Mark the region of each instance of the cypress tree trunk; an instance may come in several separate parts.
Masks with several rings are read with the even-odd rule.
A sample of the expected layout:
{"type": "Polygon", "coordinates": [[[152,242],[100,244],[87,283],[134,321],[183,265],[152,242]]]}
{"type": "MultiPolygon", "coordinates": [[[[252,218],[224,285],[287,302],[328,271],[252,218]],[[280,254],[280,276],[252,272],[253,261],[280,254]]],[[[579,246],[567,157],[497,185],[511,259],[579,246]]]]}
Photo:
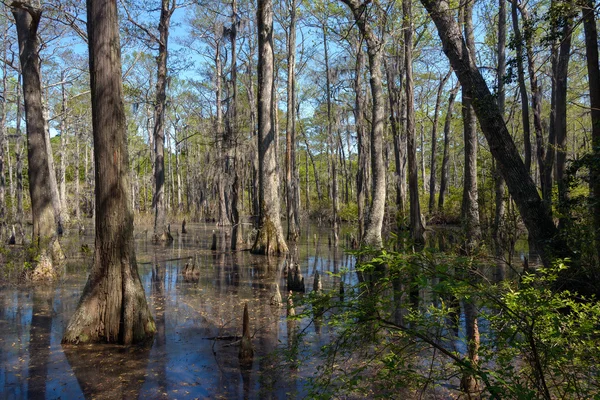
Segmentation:
{"type": "MultiPolygon", "coordinates": [[[[465,158],[464,171],[464,178],[461,215],[462,223],[465,236],[465,250],[467,254],[471,254],[478,244],[481,237],[481,233],[478,202],[477,167],[477,153],[478,149],[477,134],[477,122],[475,113],[473,108],[474,94],[469,86],[463,86],[462,95],[462,110],[464,129],[464,154],[465,158]]],[[[463,54],[470,53],[474,58],[476,53],[472,18],[473,2],[469,1],[464,4],[459,12],[463,14],[464,31],[466,42],[463,46],[463,54]]]]}
{"type": "Polygon", "coordinates": [[[280,206],[278,194],[279,178],[277,173],[275,140],[273,122],[273,110],[272,106],[274,70],[273,47],[273,9],[271,0],[259,0],[257,9],[259,58],[258,67],[258,139],[259,173],[259,198],[260,208],[259,231],[251,251],[256,254],[280,254],[288,251],[281,226],[280,215],[280,206]]]}
{"type": "Polygon", "coordinates": [[[411,0],[403,0],[402,6],[403,10],[403,20],[406,82],[405,86],[406,100],[406,121],[407,143],[408,159],[410,206],[410,226],[412,239],[415,243],[420,245],[424,244],[424,228],[421,217],[418,184],[418,176],[416,154],[415,120],[414,107],[414,85],[412,69],[413,57],[412,58],[413,35],[412,7],[411,0]]]}
{"type": "Polygon", "coordinates": [[[155,150],[154,181],[155,182],[154,203],[155,218],[154,225],[154,239],[163,241],[168,240],[170,236],[167,232],[166,221],[166,211],[164,187],[165,181],[165,164],[164,160],[165,126],[166,92],[167,84],[168,40],[170,23],[170,19],[176,7],[176,0],[171,3],[171,0],[161,0],[161,11],[158,28],[159,34],[158,43],[157,70],[156,95],[154,113],[154,123],[153,134],[155,150]]]}
{"type": "Polygon", "coordinates": [[[95,178],[96,182],[95,197],[95,244],[94,259],[88,280],[77,308],[69,322],[62,339],[63,343],[109,342],[127,344],[145,341],[153,336],[155,325],[146,301],[145,294],[138,274],[133,236],[133,214],[131,209],[126,128],[121,76],[121,59],[116,0],[87,0],[87,11],[94,147],[95,178]]]}
{"type": "Polygon", "coordinates": [[[365,12],[368,2],[360,3],[356,0],[342,0],[351,10],[362,36],[366,40],[369,63],[369,68],[371,77],[370,81],[372,100],[372,119],[370,139],[371,164],[373,184],[372,189],[372,198],[366,223],[362,243],[373,248],[382,248],[382,239],[381,235],[385,210],[386,186],[386,171],[383,156],[384,104],[381,74],[383,45],[380,38],[378,38],[370,25],[365,12]]]}
{"type": "Polygon", "coordinates": [[[11,7],[16,23],[20,54],[27,133],[29,176],[29,187],[33,220],[32,243],[36,246],[39,257],[39,261],[34,272],[34,277],[45,278],[53,278],[55,274],[52,266],[62,259],[62,252],[56,236],[55,211],[52,202],[52,189],[50,185],[50,174],[55,172],[50,170],[46,140],[45,121],[42,104],[41,77],[39,52],[40,48],[39,38],[37,33],[42,13],[40,9],[21,3],[14,2],[11,7]]]}
{"type": "Polygon", "coordinates": [[[365,61],[361,41],[357,39],[357,50],[354,87],[355,91],[355,107],[354,114],[357,137],[358,163],[357,178],[357,204],[358,210],[359,242],[364,234],[366,214],[366,209],[368,196],[369,166],[368,160],[370,157],[369,144],[369,140],[364,122],[364,101],[362,77],[365,61]]]}

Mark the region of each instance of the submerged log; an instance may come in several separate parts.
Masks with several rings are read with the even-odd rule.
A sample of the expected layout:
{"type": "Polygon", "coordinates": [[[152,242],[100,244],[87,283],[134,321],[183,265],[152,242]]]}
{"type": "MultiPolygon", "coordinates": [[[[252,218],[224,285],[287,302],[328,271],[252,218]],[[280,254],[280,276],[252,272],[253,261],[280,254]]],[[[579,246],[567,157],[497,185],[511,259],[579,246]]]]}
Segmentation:
{"type": "Polygon", "coordinates": [[[240,364],[242,365],[252,363],[253,356],[254,354],[253,347],[251,342],[251,338],[249,326],[249,320],[248,307],[247,302],[244,306],[243,319],[243,333],[242,338],[240,343],[239,356],[240,364]]]}

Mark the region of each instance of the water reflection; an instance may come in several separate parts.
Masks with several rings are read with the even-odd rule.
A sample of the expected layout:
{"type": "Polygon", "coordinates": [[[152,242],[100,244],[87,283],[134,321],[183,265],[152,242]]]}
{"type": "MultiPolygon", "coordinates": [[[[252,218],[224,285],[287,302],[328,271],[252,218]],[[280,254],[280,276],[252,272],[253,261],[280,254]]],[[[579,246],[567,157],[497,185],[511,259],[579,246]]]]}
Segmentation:
{"type": "MultiPolygon", "coordinates": [[[[217,250],[210,251],[213,226],[187,223],[187,235],[176,235],[172,244],[155,246],[143,231],[136,236],[140,275],[157,328],[153,343],[146,347],[123,347],[111,345],[61,346],[60,342],[65,325],[74,311],[87,278],[88,255],[80,255],[76,264],[67,266],[65,276],[54,286],[32,288],[12,286],[0,289],[0,398],[239,398],[286,398],[303,395],[305,378],[314,372],[312,367],[281,373],[282,361],[273,355],[275,349],[288,346],[294,332],[306,328],[308,321],[287,322],[286,316],[289,312],[286,266],[296,269],[300,277],[308,277],[307,289],[311,290],[315,272],[319,271],[323,289],[339,288],[339,278],[333,279],[328,273],[353,265],[353,259],[345,255],[342,249],[327,246],[327,233],[308,231],[305,241],[301,241],[290,259],[256,256],[246,251],[230,252],[228,235],[218,230],[217,250]],[[240,369],[238,353],[244,303],[249,305],[250,328],[255,357],[250,368],[240,369]],[[184,274],[186,264],[196,267],[191,277],[184,274]]],[[[84,235],[73,235],[71,248],[81,249],[81,240],[91,246],[93,230],[89,228],[84,235]]],[[[309,333],[304,341],[315,341],[315,349],[326,339],[322,335],[318,340],[309,333]]]]}

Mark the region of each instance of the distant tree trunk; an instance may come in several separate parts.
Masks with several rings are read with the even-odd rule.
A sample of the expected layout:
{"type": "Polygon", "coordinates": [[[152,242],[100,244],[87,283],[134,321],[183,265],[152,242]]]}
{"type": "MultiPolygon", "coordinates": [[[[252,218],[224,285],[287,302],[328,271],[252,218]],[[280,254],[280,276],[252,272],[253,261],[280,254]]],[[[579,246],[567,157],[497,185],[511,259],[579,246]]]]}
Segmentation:
{"type": "Polygon", "coordinates": [[[443,90],[445,85],[451,76],[452,70],[450,69],[446,75],[441,79],[438,88],[434,113],[434,118],[432,123],[431,142],[431,157],[430,170],[429,193],[429,214],[433,213],[435,206],[436,179],[437,171],[436,159],[437,143],[437,130],[443,90]]]}
{"type": "Polygon", "coordinates": [[[405,211],[405,200],[402,186],[405,180],[404,167],[406,160],[406,151],[401,124],[402,114],[402,96],[404,69],[404,48],[398,50],[399,55],[394,56],[395,60],[385,63],[387,77],[390,120],[391,130],[393,138],[394,152],[395,172],[394,177],[396,192],[396,206],[397,210],[396,221],[400,229],[404,223],[405,211]],[[398,85],[395,81],[398,80],[398,85]]]}
{"type": "MultiPolygon", "coordinates": [[[[516,54],[517,71],[521,104],[521,112],[523,129],[525,164],[526,170],[531,171],[531,145],[530,122],[529,111],[528,94],[525,79],[525,75],[523,61],[524,57],[523,46],[523,42],[524,42],[519,24],[518,13],[518,6],[517,1],[512,1],[511,11],[516,54]]],[[[529,59],[529,64],[533,63],[533,59],[529,59]]],[[[535,78],[535,74],[533,78],[530,74],[530,80],[535,78]]],[[[532,103],[533,101],[534,93],[532,93],[532,103]]]]}
{"type": "Polygon", "coordinates": [[[600,71],[598,49],[598,35],[595,17],[594,0],[587,0],[582,8],[585,39],[590,98],[592,129],[592,162],[590,168],[590,180],[591,200],[594,221],[595,233],[595,241],[598,260],[600,260],[600,150],[600,71]]]}
{"type": "Polygon", "coordinates": [[[441,175],[440,188],[438,202],[438,208],[442,213],[449,179],[449,150],[450,138],[452,115],[454,111],[454,105],[457,94],[461,84],[458,82],[451,91],[449,96],[446,115],[444,125],[444,145],[442,162],[441,175]]]}
{"type": "Polygon", "coordinates": [[[561,39],[558,49],[558,56],[556,68],[556,84],[554,93],[555,101],[554,124],[556,143],[556,174],[555,178],[558,184],[558,206],[560,211],[559,228],[565,227],[569,220],[567,203],[569,199],[569,189],[568,184],[565,180],[567,151],[567,95],[568,71],[571,47],[572,37],[573,17],[569,15],[563,17],[561,39]]]}
{"type": "Polygon", "coordinates": [[[332,105],[331,84],[327,39],[327,28],[325,24],[323,24],[322,29],[323,35],[324,57],[325,64],[326,84],[327,112],[327,142],[329,150],[328,159],[329,166],[331,173],[330,179],[331,187],[331,192],[333,227],[334,242],[337,247],[338,241],[338,224],[337,220],[338,208],[338,193],[337,170],[335,151],[337,147],[335,144],[336,142],[333,137],[332,105]]]}
{"type": "Polygon", "coordinates": [[[33,220],[33,228],[32,241],[37,248],[39,257],[38,267],[59,262],[62,255],[56,235],[56,225],[50,183],[50,174],[55,172],[49,169],[48,151],[46,144],[46,132],[44,128],[44,120],[42,101],[40,61],[39,55],[40,45],[37,32],[42,13],[40,9],[16,2],[11,5],[16,24],[20,54],[20,60],[23,82],[23,91],[27,132],[29,176],[29,187],[33,220]]]}
{"type": "Polygon", "coordinates": [[[61,206],[61,209],[63,213],[63,221],[69,221],[69,216],[67,202],[66,179],[67,157],[67,96],[64,83],[65,78],[64,71],[61,74],[61,95],[62,99],[61,106],[61,113],[62,113],[60,125],[61,130],[60,139],[60,158],[58,178],[58,182],[61,206]]]}
{"type": "Polygon", "coordinates": [[[234,147],[231,167],[233,176],[233,181],[231,191],[231,206],[232,226],[231,249],[236,250],[238,245],[242,242],[242,230],[240,214],[240,194],[243,194],[240,181],[241,168],[243,164],[238,153],[238,126],[237,109],[238,105],[237,94],[237,47],[236,47],[238,20],[237,7],[237,0],[232,0],[232,6],[231,29],[230,33],[231,49],[231,93],[230,106],[228,116],[228,126],[230,142],[234,147]]]}
{"type": "Polygon", "coordinates": [[[49,123],[49,111],[46,102],[42,98],[42,104],[44,123],[44,129],[45,133],[44,137],[49,169],[49,179],[51,199],[54,211],[57,234],[62,235],[64,229],[63,216],[63,210],[61,204],[56,172],[55,168],[53,152],[50,138],[49,123]]]}
{"type": "Polygon", "coordinates": [[[278,193],[279,180],[277,172],[276,162],[274,128],[272,124],[273,111],[272,104],[274,71],[273,38],[273,15],[272,0],[258,0],[257,14],[258,28],[258,46],[259,50],[258,75],[258,144],[259,166],[259,192],[260,212],[259,231],[252,249],[254,254],[280,254],[288,251],[281,225],[280,216],[280,207],[278,193]]]}
{"type": "Polygon", "coordinates": [[[80,212],[80,137],[79,139],[80,134],[77,130],[75,133],[76,150],[75,153],[75,174],[74,172],[75,189],[74,208],[75,218],[79,221],[81,217],[80,212]]]}
{"type": "MultiPolygon", "coordinates": [[[[498,276],[502,281],[504,278],[505,262],[504,264],[503,222],[505,215],[505,204],[504,200],[505,190],[504,180],[495,164],[494,169],[495,205],[494,221],[492,231],[492,235],[497,266],[499,270],[498,276]]],[[[505,90],[504,77],[506,73],[506,31],[507,19],[506,0],[499,0],[498,29],[497,56],[497,102],[500,114],[504,117],[505,109],[505,90]]]]}
{"type": "Polygon", "coordinates": [[[168,41],[170,22],[171,17],[176,7],[176,0],[161,0],[161,10],[158,28],[159,33],[158,44],[157,68],[156,97],[154,109],[154,123],[153,134],[155,150],[154,182],[155,180],[154,205],[155,216],[154,227],[154,240],[163,240],[168,239],[166,223],[166,210],[164,189],[165,179],[164,150],[165,130],[166,91],[168,79],[167,75],[168,71],[167,67],[168,63],[168,41]]]}
{"type": "Polygon", "coordinates": [[[23,136],[21,132],[21,113],[22,109],[21,104],[21,80],[22,76],[20,72],[17,81],[17,94],[16,103],[17,107],[16,118],[16,125],[15,129],[17,137],[15,149],[16,177],[16,201],[17,205],[16,210],[16,221],[19,228],[19,236],[22,240],[25,234],[24,231],[23,188],[23,136]]]}
{"type": "Polygon", "coordinates": [[[373,182],[372,191],[372,198],[362,240],[362,244],[376,248],[382,248],[382,230],[385,211],[386,185],[386,170],[383,157],[384,106],[383,91],[381,75],[383,49],[382,40],[377,37],[367,18],[367,13],[364,12],[369,2],[360,3],[356,0],[342,0],[350,9],[361,33],[366,42],[369,62],[371,92],[372,98],[372,119],[370,141],[371,149],[371,165],[373,182]]]}
{"type": "Polygon", "coordinates": [[[296,123],[296,78],[295,74],[296,38],[296,16],[297,0],[288,0],[287,2],[290,21],[287,42],[287,53],[288,57],[287,66],[287,110],[286,133],[286,188],[287,216],[288,224],[287,239],[294,241],[299,236],[298,215],[298,203],[296,200],[296,187],[298,183],[295,179],[296,175],[296,164],[295,157],[296,139],[295,135],[296,123]]]}
{"type": "Polygon", "coordinates": [[[138,274],[133,236],[133,215],[129,198],[129,173],[126,128],[121,75],[121,57],[116,0],[87,0],[87,11],[92,107],[96,191],[96,231],[94,260],[89,277],[78,306],[65,329],[62,343],[115,342],[126,344],[146,341],[154,335],[155,325],[146,301],[145,294],[138,274]]]}
{"type": "MultiPolygon", "coordinates": [[[[7,234],[7,227],[6,208],[5,193],[6,187],[4,165],[4,144],[6,136],[6,105],[7,83],[7,63],[3,62],[2,65],[2,96],[0,96],[0,242],[4,242],[5,234],[7,234]]],[[[8,28],[4,31],[3,38],[3,59],[7,59],[7,38],[8,28]]]]}
{"type": "Polygon", "coordinates": [[[407,147],[408,155],[409,186],[410,198],[410,226],[412,239],[417,244],[422,245],[424,242],[424,228],[421,217],[419,197],[416,152],[415,123],[414,106],[414,86],[412,66],[413,60],[412,52],[413,42],[413,31],[412,6],[410,0],[403,0],[402,4],[403,14],[404,41],[406,82],[405,87],[407,109],[406,114],[407,147]]]}
{"type": "Polygon", "coordinates": [[[354,88],[355,92],[355,104],[354,115],[356,128],[358,157],[357,178],[357,195],[358,217],[359,240],[361,240],[364,234],[366,214],[365,210],[367,205],[368,195],[369,165],[368,161],[370,157],[369,142],[369,138],[365,128],[364,115],[364,102],[362,76],[365,63],[365,59],[362,47],[361,40],[357,40],[357,59],[356,63],[354,88]]]}
{"type": "Polygon", "coordinates": [[[310,149],[308,141],[304,135],[304,140],[308,157],[310,158],[311,164],[313,168],[313,173],[315,181],[315,184],[317,192],[317,197],[320,202],[323,198],[322,188],[321,186],[318,169],[312,153],[310,149]]]}
{"type": "MultiPolygon", "coordinates": [[[[469,86],[463,86],[462,93],[462,109],[464,129],[464,152],[465,156],[463,192],[461,214],[463,229],[466,236],[465,247],[467,254],[471,254],[478,244],[481,237],[481,233],[478,202],[477,167],[477,153],[478,149],[477,134],[477,122],[475,113],[472,104],[475,97],[473,92],[469,86]]],[[[476,53],[472,19],[473,5],[472,1],[465,3],[462,7],[460,12],[464,15],[464,29],[466,42],[463,51],[466,55],[468,51],[474,58],[476,53]]]]}
{"type": "Polygon", "coordinates": [[[421,0],[435,23],[440,37],[444,46],[444,50],[450,61],[452,66],[463,86],[469,86],[469,90],[479,100],[473,104],[483,132],[489,145],[491,153],[498,163],[511,195],[518,207],[522,218],[530,234],[536,243],[538,252],[545,266],[549,266],[553,257],[569,256],[570,252],[562,240],[557,237],[557,230],[554,224],[548,207],[541,201],[534,183],[524,165],[522,160],[499,111],[495,98],[490,92],[472,57],[463,52],[462,36],[458,25],[454,19],[447,3],[437,0],[421,0]]]}

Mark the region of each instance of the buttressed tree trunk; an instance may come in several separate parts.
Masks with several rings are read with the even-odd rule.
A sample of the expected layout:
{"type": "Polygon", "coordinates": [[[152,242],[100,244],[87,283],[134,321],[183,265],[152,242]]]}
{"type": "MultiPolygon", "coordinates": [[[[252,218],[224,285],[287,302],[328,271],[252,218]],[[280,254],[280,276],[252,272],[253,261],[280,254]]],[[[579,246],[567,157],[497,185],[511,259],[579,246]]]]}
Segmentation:
{"type": "Polygon", "coordinates": [[[42,103],[40,60],[39,54],[40,44],[37,32],[42,13],[40,9],[21,2],[13,2],[11,6],[17,29],[23,85],[27,138],[29,171],[28,169],[33,225],[32,243],[37,247],[39,258],[33,277],[42,279],[53,278],[55,274],[53,264],[59,262],[63,256],[56,235],[55,214],[52,202],[52,197],[50,183],[50,172],[45,136],[44,119],[42,103]]]}
{"type": "Polygon", "coordinates": [[[469,53],[463,53],[464,40],[459,27],[453,16],[453,11],[446,0],[421,0],[437,27],[438,33],[442,41],[444,50],[463,87],[468,86],[475,100],[473,104],[476,114],[493,156],[497,161],[510,193],[518,207],[522,218],[529,232],[538,246],[538,251],[544,264],[549,266],[553,256],[562,257],[570,255],[567,247],[557,236],[557,230],[552,220],[549,208],[543,203],[511,137],[494,97],[489,90],[486,83],[469,53]]]}
{"type": "Polygon", "coordinates": [[[288,251],[280,221],[280,206],[278,194],[279,179],[277,171],[275,138],[272,122],[272,96],[274,73],[273,34],[273,15],[272,0],[259,0],[257,9],[258,31],[258,131],[259,179],[259,205],[260,209],[259,230],[254,244],[251,251],[256,254],[280,254],[288,251]]]}
{"type": "Polygon", "coordinates": [[[372,100],[371,148],[371,163],[373,184],[372,189],[372,198],[362,240],[362,244],[376,248],[382,248],[382,229],[385,210],[386,184],[386,172],[383,157],[384,106],[383,90],[381,76],[383,44],[381,39],[377,37],[368,20],[366,11],[369,1],[362,3],[356,0],[342,0],[350,9],[362,35],[367,44],[367,49],[371,79],[370,80],[372,100]]]}
{"type": "Polygon", "coordinates": [[[155,330],[155,324],[148,307],[137,269],[133,236],[133,214],[131,209],[126,126],[122,91],[120,46],[116,0],[87,0],[87,11],[94,147],[95,177],[96,182],[95,199],[96,214],[95,227],[95,248],[93,265],[77,309],[71,318],[63,336],[63,343],[112,342],[127,344],[144,341],[152,336],[155,330]]]}

